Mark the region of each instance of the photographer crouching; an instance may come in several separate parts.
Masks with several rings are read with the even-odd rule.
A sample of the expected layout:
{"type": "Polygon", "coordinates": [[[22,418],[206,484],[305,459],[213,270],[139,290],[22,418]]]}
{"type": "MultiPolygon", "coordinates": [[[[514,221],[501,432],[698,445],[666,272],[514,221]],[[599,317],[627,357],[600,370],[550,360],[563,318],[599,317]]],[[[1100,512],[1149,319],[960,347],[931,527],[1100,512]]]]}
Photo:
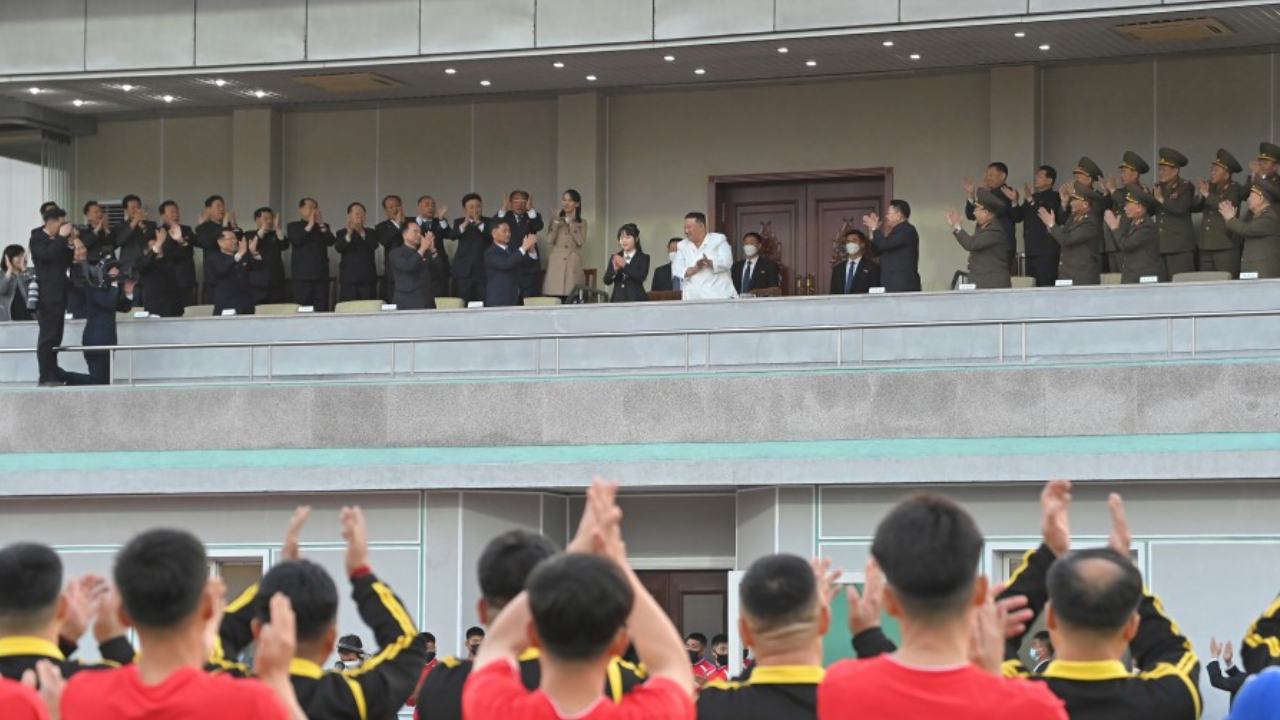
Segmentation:
{"type": "MultiPolygon", "coordinates": [[[[82,244],[75,248],[74,265],[70,271],[84,280],[72,286],[71,292],[82,292],[85,310],[85,325],[82,337],[82,346],[113,346],[117,344],[117,312],[129,312],[133,305],[135,280],[121,274],[120,265],[113,253],[109,253],[92,262],[87,260],[87,252],[82,244]]],[[[58,379],[68,385],[104,385],[112,383],[110,353],[104,350],[86,351],[84,355],[88,373],[73,373],[56,368],[58,379]]]]}

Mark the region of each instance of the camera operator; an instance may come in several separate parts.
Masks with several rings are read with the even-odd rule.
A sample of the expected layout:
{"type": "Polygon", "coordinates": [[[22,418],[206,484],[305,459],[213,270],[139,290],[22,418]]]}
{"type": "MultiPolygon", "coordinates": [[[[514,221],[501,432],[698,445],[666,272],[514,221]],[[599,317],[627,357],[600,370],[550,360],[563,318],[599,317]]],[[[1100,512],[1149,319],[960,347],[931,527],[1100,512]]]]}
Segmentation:
{"type": "MultiPolygon", "coordinates": [[[[113,254],[104,255],[96,262],[87,261],[88,251],[81,246],[76,249],[76,262],[71,271],[83,278],[82,288],[84,305],[86,309],[86,320],[81,343],[85,346],[112,346],[117,344],[117,312],[129,312],[133,305],[134,281],[121,275],[120,266],[113,254]]],[[[108,350],[86,351],[84,355],[89,374],[58,371],[59,378],[69,385],[105,385],[111,383],[111,365],[108,350]]]]}
{"type": "Polygon", "coordinates": [[[37,316],[39,331],[36,351],[39,370],[39,385],[44,386],[57,386],[63,384],[58,378],[57,357],[56,349],[62,342],[69,284],[68,273],[76,248],[84,246],[72,238],[73,226],[67,223],[65,211],[54,206],[46,209],[42,215],[45,224],[34,233],[30,243],[31,254],[36,263],[36,276],[40,292],[37,316]]]}

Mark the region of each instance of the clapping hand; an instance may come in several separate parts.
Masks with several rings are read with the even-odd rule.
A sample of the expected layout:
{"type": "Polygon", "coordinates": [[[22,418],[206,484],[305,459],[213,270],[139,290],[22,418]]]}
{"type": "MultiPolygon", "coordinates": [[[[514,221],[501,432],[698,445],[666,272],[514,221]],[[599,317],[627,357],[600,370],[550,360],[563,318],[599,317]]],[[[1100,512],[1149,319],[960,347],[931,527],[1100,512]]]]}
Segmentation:
{"type": "Polygon", "coordinates": [[[954,209],[949,209],[945,214],[948,225],[951,228],[958,228],[961,224],[960,214],[954,209]]]}
{"type": "Polygon", "coordinates": [[[1056,224],[1056,219],[1053,212],[1046,208],[1042,207],[1037,210],[1037,215],[1046,228],[1052,229],[1056,224]]]}
{"type": "Polygon", "coordinates": [[[535,248],[537,243],[537,237],[534,233],[529,233],[523,239],[521,247],[526,253],[535,248]]]}
{"type": "Polygon", "coordinates": [[[873,212],[863,216],[862,220],[864,225],[868,230],[869,232],[874,233],[880,226],[880,218],[878,214],[873,212]]]}
{"type": "Polygon", "coordinates": [[[1034,190],[1031,182],[1024,183],[1024,194],[1029,200],[1034,194],[1034,190]]]}
{"type": "Polygon", "coordinates": [[[252,255],[259,256],[260,237],[256,234],[249,237],[249,250],[252,255]]]}
{"type": "Polygon", "coordinates": [[[1072,500],[1070,480],[1053,480],[1044,487],[1041,496],[1042,520],[1042,536],[1045,543],[1056,556],[1061,557],[1069,552],[1070,546],[1069,509],[1072,500]]]}
{"type": "MultiPolygon", "coordinates": [[[[1016,190],[1006,185],[1007,186],[1002,186],[1001,191],[1010,202],[1017,205],[1018,195],[1016,190]]],[[[1028,198],[1032,194],[1028,188],[1028,198]]]]}
{"type": "Polygon", "coordinates": [[[1118,230],[1120,226],[1120,222],[1119,218],[1113,210],[1108,209],[1104,213],[1104,220],[1108,228],[1114,231],[1118,230]]]}
{"type": "Polygon", "coordinates": [[[448,207],[447,205],[443,205],[437,212],[436,215],[437,219],[442,219],[447,217],[448,207]]]}
{"type": "Polygon", "coordinates": [[[305,524],[311,512],[311,506],[298,506],[291,517],[281,549],[281,558],[287,561],[297,560],[301,558],[299,539],[302,528],[305,524]]]}
{"type": "Polygon", "coordinates": [[[1210,194],[1210,185],[1208,181],[1202,179],[1197,181],[1197,186],[1199,194],[1206,197],[1210,194]]]}
{"type": "Polygon", "coordinates": [[[873,556],[868,561],[865,567],[865,577],[863,590],[860,594],[855,585],[850,584],[846,591],[849,608],[849,627],[851,634],[855,636],[870,629],[880,626],[882,613],[885,578],[873,556]]]}
{"type": "Polygon", "coordinates": [[[976,189],[975,183],[970,178],[965,178],[962,182],[962,187],[967,198],[971,198],[975,197],[976,189]]]}
{"type": "Polygon", "coordinates": [[[361,509],[356,507],[343,507],[340,512],[340,520],[342,528],[342,536],[347,543],[347,549],[345,559],[348,576],[352,575],[358,570],[369,566],[369,558],[367,532],[367,524],[361,509]]]}
{"type": "Polygon", "coordinates": [[[1222,653],[1221,655],[1224,666],[1228,668],[1233,665],[1234,654],[1232,641],[1228,640],[1222,648],[1222,653]]]}
{"type": "Polygon", "coordinates": [[[428,231],[424,236],[422,241],[420,244],[420,248],[424,255],[427,254],[433,253],[435,249],[436,237],[434,232],[428,231]]]}
{"type": "Polygon", "coordinates": [[[1132,541],[1132,535],[1124,503],[1121,496],[1117,493],[1111,493],[1108,498],[1108,507],[1112,521],[1112,529],[1108,539],[1108,547],[1124,557],[1129,558],[1132,541]]]}
{"type": "Polygon", "coordinates": [[[1223,218],[1228,221],[1237,217],[1238,210],[1236,206],[1229,201],[1223,201],[1219,203],[1218,209],[1223,218]]]}
{"type": "Polygon", "coordinates": [[[1154,196],[1157,202],[1163,203],[1164,201],[1163,186],[1160,184],[1158,182],[1154,189],[1154,196]]]}
{"type": "Polygon", "coordinates": [[[1115,192],[1119,184],[1119,180],[1114,177],[1108,177],[1103,179],[1102,183],[1105,190],[1110,194],[1115,192]]]}
{"type": "Polygon", "coordinates": [[[616,271],[621,271],[626,264],[624,257],[617,254],[611,256],[612,267],[616,271]]]}
{"type": "Polygon", "coordinates": [[[1222,651],[1222,644],[1217,641],[1216,637],[1211,637],[1210,646],[1210,653],[1212,658],[1217,658],[1221,657],[1222,651]]]}
{"type": "Polygon", "coordinates": [[[236,255],[237,259],[242,258],[248,251],[248,245],[246,240],[242,237],[237,240],[237,250],[236,255]]]}

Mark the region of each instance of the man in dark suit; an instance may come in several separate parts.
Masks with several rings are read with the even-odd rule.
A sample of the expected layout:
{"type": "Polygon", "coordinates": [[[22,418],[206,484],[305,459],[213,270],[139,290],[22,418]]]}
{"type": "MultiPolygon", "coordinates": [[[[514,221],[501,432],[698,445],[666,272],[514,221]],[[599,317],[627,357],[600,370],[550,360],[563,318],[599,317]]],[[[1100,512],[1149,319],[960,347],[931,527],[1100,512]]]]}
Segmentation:
{"type": "MultiPolygon", "coordinates": [[[[148,220],[146,211],[142,208],[142,200],[136,195],[130,194],[121,199],[124,210],[124,222],[113,229],[113,243],[119,261],[122,273],[126,275],[135,275],[135,266],[148,246],[153,241],[155,233],[154,223],[148,220]]],[[[135,294],[142,292],[142,286],[135,286],[135,294]]]]}
{"type": "Polygon", "coordinates": [[[451,265],[444,239],[450,237],[451,227],[447,217],[447,206],[438,208],[435,199],[429,195],[423,195],[418,200],[416,221],[420,228],[423,239],[430,233],[435,241],[436,261],[429,266],[432,284],[433,297],[451,296],[451,265]]]}
{"type": "Polygon", "coordinates": [[[220,253],[220,239],[225,228],[234,228],[236,224],[234,218],[227,211],[224,198],[219,195],[212,195],[205,199],[201,222],[195,228],[195,245],[203,251],[203,286],[201,297],[204,302],[212,302],[215,296],[216,279],[213,274],[213,261],[220,253]]]}
{"type": "Polygon", "coordinates": [[[180,228],[154,227],[152,238],[134,266],[140,275],[141,281],[146,288],[142,305],[148,313],[161,317],[180,317],[185,313],[182,293],[177,286],[178,268],[184,253],[184,249],[174,237],[181,238],[180,228]]]}
{"type": "Polygon", "coordinates": [[[452,272],[457,294],[466,303],[486,300],[486,253],[493,244],[492,233],[493,221],[483,216],[483,201],[480,195],[470,192],[463,199],[464,216],[456,221],[451,231],[451,237],[458,241],[452,261],[452,272]]]}
{"type": "Polygon", "coordinates": [[[732,265],[731,274],[735,288],[740,295],[752,291],[781,286],[779,266],[768,258],[759,255],[764,240],[758,233],[750,232],[743,237],[743,257],[732,265]]]}
{"type": "Polygon", "coordinates": [[[335,239],[323,217],[317,202],[312,198],[306,197],[299,201],[300,220],[290,222],[287,228],[287,240],[292,249],[291,267],[295,302],[303,306],[312,306],[318,313],[330,310],[328,281],[330,266],[328,248],[335,243],[335,239]]]}
{"type": "Polygon", "coordinates": [[[527,265],[537,262],[531,253],[536,243],[536,235],[528,234],[521,245],[517,246],[510,243],[512,227],[510,219],[502,219],[495,222],[492,230],[493,244],[485,251],[484,262],[486,271],[485,296],[485,306],[490,307],[513,306],[520,303],[520,274],[527,265]]]}
{"type": "Polygon", "coordinates": [[[1233,650],[1231,640],[1220,646],[1216,639],[1212,637],[1210,645],[1211,658],[1205,667],[1211,685],[1215,688],[1229,692],[1231,705],[1233,706],[1237,695],[1250,675],[1234,665],[1233,650]]]}
{"type": "Polygon", "coordinates": [[[680,278],[673,278],[671,269],[681,238],[671,238],[667,243],[668,263],[655,269],[651,288],[653,292],[678,290],[680,278]]]}
{"type": "Polygon", "coordinates": [[[234,310],[237,315],[254,314],[254,293],[250,276],[254,264],[262,259],[257,251],[260,242],[257,237],[248,240],[235,229],[223,227],[218,242],[219,251],[209,256],[207,266],[215,283],[213,300],[215,316],[221,315],[224,310],[234,310]]]}
{"type": "Polygon", "coordinates": [[[1030,656],[1034,663],[1032,674],[1037,675],[1043,674],[1055,657],[1055,651],[1051,640],[1050,633],[1046,630],[1039,630],[1033,636],[1030,649],[1030,656]]]}
{"type": "Polygon", "coordinates": [[[911,211],[910,204],[903,200],[896,199],[890,202],[885,219],[884,230],[881,229],[879,214],[871,213],[863,218],[864,224],[872,235],[871,241],[879,255],[882,283],[887,292],[921,291],[921,282],[918,270],[919,260],[919,236],[917,231],[909,222],[911,211]]]}
{"type": "Polygon", "coordinates": [[[388,273],[392,276],[395,290],[394,301],[398,310],[432,309],[436,307],[431,268],[438,265],[445,254],[433,232],[423,235],[420,225],[411,222],[404,225],[401,231],[401,245],[391,250],[387,255],[388,273]]]}
{"type": "MultiPolygon", "coordinates": [[[[84,224],[78,227],[74,234],[85,248],[85,262],[90,265],[96,265],[102,256],[113,251],[112,237],[107,222],[105,212],[99,203],[90,199],[83,206],[84,224]]],[[[88,297],[85,273],[73,270],[69,276],[71,285],[68,295],[68,310],[74,318],[81,319],[86,317],[87,311],[86,301],[88,297]]]]}
{"type": "Polygon", "coordinates": [[[169,254],[175,270],[177,287],[183,306],[197,304],[196,297],[197,279],[194,260],[195,234],[191,227],[181,224],[180,208],[175,201],[165,200],[160,207],[162,226],[166,228],[177,227],[179,232],[174,237],[178,248],[169,254]]]}
{"type": "Polygon", "coordinates": [[[1024,243],[1027,260],[1025,275],[1035,278],[1037,287],[1051,287],[1055,285],[1058,275],[1061,247],[1039,216],[1039,211],[1044,208],[1060,221],[1066,217],[1060,192],[1055,187],[1057,176],[1056,169],[1047,165],[1042,165],[1037,169],[1034,186],[1028,184],[1025,189],[1027,191],[1022,203],[1011,209],[1014,221],[1023,224],[1024,243]]]}
{"type": "MultiPolygon", "coordinates": [[[[526,235],[540,233],[544,227],[544,221],[532,206],[531,197],[527,191],[516,190],[511,192],[503,208],[497,215],[497,219],[507,218],[512,221],[512,234],[510,243],[516,246],[521,246],[526,235]]],[[[521,273],[521,298],[541,295],[541,260],[538,254],[535,237],[535,245],[531,256],[538,262],[526,264],[521,273]]]]}
{"type": "Polygon", "coordinates": [[[855,229],[849,231],[845,238],[846,260],[833,266],[830,282],[830,295],[867,294],[871,288],[881,286],[881,271],[879,265],[867,259],[864,252],[868,241],[866,237],[861,231],[855,229]]]}
{"type": "Polygon", "coordinates": [[[365,226],[366,210],[362,203],[353,202],[348,205],[346,227],[338,232],[335,238],[335,248],[341,256],[339,271],[339,302],[354,300],[377,300],[377,281],[376,254],[378,243],[371,229],[365,226]]]}
{"type": "Polygon", "coordinates": [[[375,226],[374,233],[384,252],[383,289],[383,299],[389,303],[394,303],[394,283],[393,274],[390,267],[390,253],[402,245],[401,231],[407,221],[403,206],[403,201],[399,195],[389,194],[384,197],[381,203],[385,218],[375,226]]]}
{"type": "MultiPolygon", "coordinates": [[[[81,287],[73,291],[84,294],[85,316],[86,320],[82,335],[81,344],[87,347],[113,346],[117,344],[117,312],[129,312],[133,305],[134,281],[121,277],[117,263],[109,257],[105,263],[101,258],[91,263],[85,251],[86,259],[73,265],[71,272],[81,275],[84,281],[81,287]]],[[[108,351],[98,350],[83,352],[88,373],[59,372],[59,378],[69,385],[107,385],[111,383],[111,365],[108,351]]]]}
{"type": "Polygon", "coordinates": [[[286,302],[289,296],[282,255],[288,244],[281,231],[279,220],[272,208],[263,206],[255,210],[254,217],[256,229],[246,234],[246,240],[252,243],[253,239],[257,239],[257,255],[261,257],[250,270],[250,282],[254,290],[254,304],[269,304],[286,302]]]}
{"type": "Polygon", "coordinates": [[[72,226],[66,222],[66,212],[55,205],[43,212],[44,224],[30,242],[31,255],[36,264],[36,275],[39,286],[39,300],[37,315],[39,329],[36,353],[39,369],[39,382],[41,386],[60,385],[56,348],[62,343],[64,323],[69,285],[68,270],[74,260],[76,243],[71,238],[72,226]]]}
{"type": "MultiPolygon", "coordinates": [[[[1015,269],[1016,247],[1015,220],[1012,208],[1019,203],[1019,194],[1007,184],[1008,168],[1005,163],[997,161],[989,164],[985,173],[983,183],[984,187],[1003,200],[1003,209],[998,212],[996,220],[1005,233],[1008,260],[1011,272],[1015,269]]],[[[976,220],[977,196],[977,188],[971,180],[965,179],[963,183],[966,195],[965,217],[972,221],[976,220]]]]}

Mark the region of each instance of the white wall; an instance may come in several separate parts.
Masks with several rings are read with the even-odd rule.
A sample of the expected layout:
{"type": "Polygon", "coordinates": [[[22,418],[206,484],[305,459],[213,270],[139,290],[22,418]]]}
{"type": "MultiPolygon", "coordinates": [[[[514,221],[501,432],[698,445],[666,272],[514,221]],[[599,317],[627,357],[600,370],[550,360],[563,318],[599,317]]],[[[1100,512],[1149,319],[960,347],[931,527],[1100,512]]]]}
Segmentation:
{"type": "Polygon", "coordinates": [[[39,205],[43,202],[42,179],[41,167],[37,165],[0,156],[0,234],[0,242],[5,246],[12,244],[27,245],[31,228],[41,224],[38,214],[39,205]]]}

